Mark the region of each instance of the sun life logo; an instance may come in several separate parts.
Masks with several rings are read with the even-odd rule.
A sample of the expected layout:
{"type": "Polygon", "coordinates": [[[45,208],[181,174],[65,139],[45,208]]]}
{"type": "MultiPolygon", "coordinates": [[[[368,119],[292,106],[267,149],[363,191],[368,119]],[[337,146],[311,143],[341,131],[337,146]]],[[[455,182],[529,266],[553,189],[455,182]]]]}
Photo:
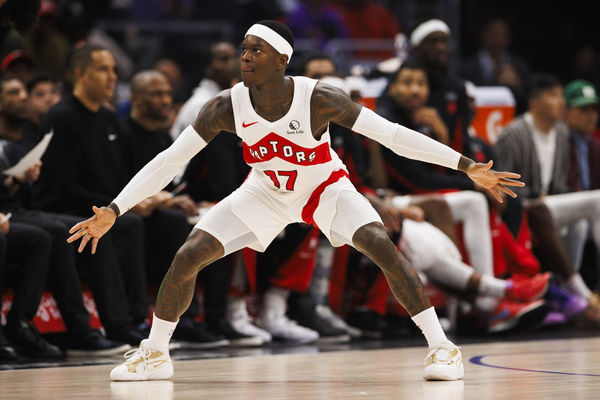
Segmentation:
{"type": "Polygon", "coordinates": [[[301,134],[305,131],[298,129],[300,128],[300,124],[299,121],[295,120],[291,120],[288,125],[291,130],[287,131],[288,134],[301,134]]]}

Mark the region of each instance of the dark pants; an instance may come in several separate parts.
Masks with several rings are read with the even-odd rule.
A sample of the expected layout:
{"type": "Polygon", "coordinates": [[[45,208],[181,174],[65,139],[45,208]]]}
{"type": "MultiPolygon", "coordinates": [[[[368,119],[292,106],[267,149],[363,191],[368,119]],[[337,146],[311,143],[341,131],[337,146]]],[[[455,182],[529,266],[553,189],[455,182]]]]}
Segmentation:
{"type": "Polygon", "coordinates": [[[9,324],[19,321],[29,321],[36,315],[45,285],[49,266],[49,262],[52,249],[52,239],[50,235],[40,228],[16,222],[11,220],[9,232],[5,235],[0,232],[0,303],[5,274],[7,265],[17,265],[14,275],[13,292],[13,303],[11,309],[7,315],[7,320],[9,324]]]}
{"type": "Polygon", "coordinates": [[[102,323],[107,332],[126,330],[130,324],[142,322],[147,315],[146,281],[144,268],[143,221],[139,216],[127,214],[119,217],[110,232],[99,241],[96,254],[91,254],[89,244],[82,254],[75,253],[79,243],[71,244],[66,243],[69,228],[85,218],[61,214],[55,214],[31,210],[13,211],[13,219],[27,222],[48,232],[53,237],[52,265],[48,283],[56,300],[67,327],[71,331],[80,331],[88,328],[89,316],[83,305],[81,287],[81,279],[87,283],[92,293],[102,323]]]}
{"type": "Polygon", "coordinates": [[[187,221],[187,217],[181,212],[174,210],[158,210],[153,212],[151,216],[144,218],[145,248],[146,266],[149,280],[155,282],[160,282],[168,269],[178,249],[182,246],[193,227],[187,221]]]}
{"type": "Polygon", "coordinates": [[[88,331],[90,317],[84,305],[80,277],[77,269],[74,245],[67,243],[68,230],[80,219],[74,216],[55,214],[30,210],[13,211],[13,221],[36,226],[42,229],[52,237],[52,249],[47,284],[55,299],[66,327],[69,332],[74,334],[88,331]]]}

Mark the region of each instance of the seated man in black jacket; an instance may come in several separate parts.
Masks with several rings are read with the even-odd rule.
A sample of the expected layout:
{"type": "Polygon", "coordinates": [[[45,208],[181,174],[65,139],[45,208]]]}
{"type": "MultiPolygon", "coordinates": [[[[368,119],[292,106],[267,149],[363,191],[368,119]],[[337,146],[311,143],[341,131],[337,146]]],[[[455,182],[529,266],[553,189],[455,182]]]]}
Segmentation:
{"type": "MultiPolygon", "coordinates": [[[[23,225],[37,229],[49,236],[51,247],[51,253],[48,260],[43,260],[46,265],[49,261],[48,285],[56,301],[68,332],[68,354],[73,352],[83,355],[106,355],[112,353],[118,353],[127,349],[127,345],[110,341],[103,337],[99,331],[91,329],[89,325],[90,316],[84,305],[79,275],[77,269],[74,247],[64,243],[70,224],[77,220],[75,216],[53,214],[40,211],[27,209],[26,199],[30,183],[35,181],[40,173],[41,163],[37,162],[27,170],[23,177],[5,177],[0,186],[0,212],[12,214],[12,221],[16,226],[23,225]]],[[[27,112],[28,96],[23,83],[17,77],[4,75],[0,81],[0,145],[2,149],[0,153],[0,168],[3,169],[14,164],[28,152],[28,145],[24,143],[24,134],[23,129],[27,112]]],[[[41,283],[43,290],[45,281],[45,273],[41,283]]],[[[83,261],[91,257],[87,256],[79,259],[83,261]]],[[[9,248],[9,253],[15,249],[9,248]]],[[[9,232],[8,239],[12,236],[9,232]]]]}
{"type": "MultiPolygon", "coordinates": [[[[73,94],[66,96],[47,112],[41,123],[42,132],[54,131],[54,135],[43,157],[43,167],[38,181],[32,191],[32,207],[47,211],[77,215],[87,215],[93,204],[105,202],[117,193],[129,176],[131,158],[126,153],[127,136],[123,134],[116,114],[104,106],[113,96],[116,80],[114,60],[110,52],[100,47],[86,44],[74,52],[71,61],[75,79],[73,94]]],[[[135,344],[142,340],[148,309],[146,290],[143,219],[135,212],[144,212],[143,204],[120,220],[112,234],[99,250],[101,257],[90,257],[85,270],[102,322],[109,339],[135,344]]]]}

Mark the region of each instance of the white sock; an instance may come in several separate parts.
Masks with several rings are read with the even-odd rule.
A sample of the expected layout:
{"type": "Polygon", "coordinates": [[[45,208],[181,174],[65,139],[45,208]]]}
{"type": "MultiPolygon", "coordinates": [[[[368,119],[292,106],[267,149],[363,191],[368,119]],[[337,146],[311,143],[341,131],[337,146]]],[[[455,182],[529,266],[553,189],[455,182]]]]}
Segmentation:
{"type": "Polygon", "coordinates": [[[591,292],[586,285],[579,273],[574,273],[566,282],[566,287],[575,293],[587,299],[591,296],[591,292]]]}
{"type": "Polygon", "coordinates": [[[480,294],[492,296],[498,298],[504,297],[507,288],[508,282],[488,275],[482,275],[478,292],[480,294]]]}
{"type": "Polygon", "coordinates": [[[487,313],[491,313],[497,307],[499,302],[498,298],[486,296],[478,296],[475,300],[474,304],[476,309],[483,312],[487,313]]]}
{"type": "Polygon", "coordinates": [[[291,291],[272,286],[264,293],[263,298],[262,307],[260,313],[260,318],[262,319],[275,320],[282,317],[286,314],[287,306],[287,299],[291,291]]]}
{"type": "Polygon", "coordinates": [[[168,345],[172,335],[179,321],[179,320],[174,322],[170,321],[163,320],[159,318],[153,313],[153,317],[151,329],[148,340],[148,346],[151,348],[162,351],[168,351],[168,345]]]}
{"type": "Polygon", "coordinates": [[[421,330],[427,340],[429,348],[436,347],[447,340],[446,336],[441,326],[438,318],[433,306],[412,317],[412,319],[421,330]]]}

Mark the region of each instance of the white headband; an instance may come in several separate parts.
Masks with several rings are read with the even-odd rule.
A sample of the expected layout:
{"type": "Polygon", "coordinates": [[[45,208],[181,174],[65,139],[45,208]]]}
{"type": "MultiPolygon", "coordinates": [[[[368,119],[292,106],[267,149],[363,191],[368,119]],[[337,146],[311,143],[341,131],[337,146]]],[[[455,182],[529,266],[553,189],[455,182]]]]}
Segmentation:
{"type": "Polygon", "coordinates": [[[248,30],[245,35],[246,36],[251,35],[256,36],[266,41],[270,45],[278,52],[281,54],[284,54],[288,56],[288,64],[293,53],[293,49],[289,42],[276,32],[270,28],[264,25],[260,24],[253,24],[248,30]]]}
{"type": "Polygon", "coordinates": [[[415,29],[411,35],[410,40],[411,46],[414,47],[420,45],[425,38],[432,33],[437,32],[442,32],[448,35],[450,34],[450,30],[447,24],[441,20],[437,19],[431,19],[421,24],[415,29]]]}

